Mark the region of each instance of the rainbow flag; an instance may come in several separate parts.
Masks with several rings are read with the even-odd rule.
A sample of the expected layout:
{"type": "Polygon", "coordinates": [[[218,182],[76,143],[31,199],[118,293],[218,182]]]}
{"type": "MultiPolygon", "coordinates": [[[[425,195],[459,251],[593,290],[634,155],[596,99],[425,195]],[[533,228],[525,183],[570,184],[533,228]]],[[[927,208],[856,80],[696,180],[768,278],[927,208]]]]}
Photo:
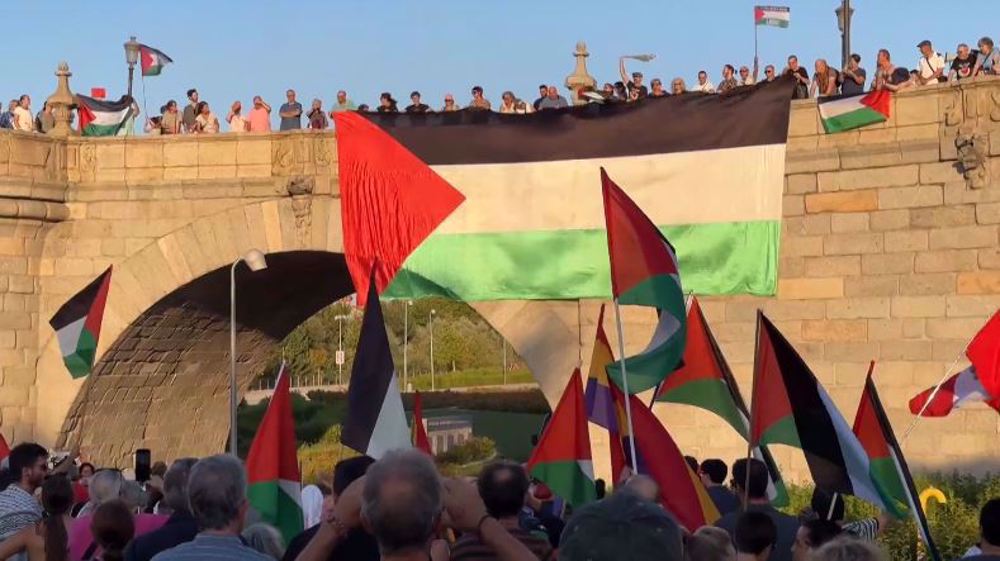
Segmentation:
{"type": "Polygon", "coordinates": [[[587,414],[590,421],[613,432],[620,432],[613,399],[610,389],[610,382],[605,368],[615,361],[603,324],[605,305],[602,304],[600,311],[592,356],[585,389],[585,401],[587,414]]]}

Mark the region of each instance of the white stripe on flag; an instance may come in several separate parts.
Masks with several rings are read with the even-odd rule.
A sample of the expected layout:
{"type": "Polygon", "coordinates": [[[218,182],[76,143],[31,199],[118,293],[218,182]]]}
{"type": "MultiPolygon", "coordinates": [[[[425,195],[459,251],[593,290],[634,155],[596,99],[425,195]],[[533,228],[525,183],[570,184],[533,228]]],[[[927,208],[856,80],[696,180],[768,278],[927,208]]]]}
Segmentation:
{"type": "Polygon", "coordinates": [[[297,504],[301,509],[301,482],[283,479],[278,479],[278,486],[280,491],[284,493],[297,504]]]}
{"type": "Polygon", "coordinates": [[[391,450],[411,447],[410,436],[397,379],[397,375],[394,371],[382,402],[380,410],[365,453],[372,458],[378,460],[387,452],[391,450]]]}
{"type": "Polygon", "coordinates": [[[882,499],[871,479],[870,470],[870,461],[867,454],[859,440],[823,387],[817,379],[817,389],[835,429],[839,445],[852,486],[854,495],[886,510],[882,499]]]}
{"type": "Polygon", "coordinates": [[[973,366],[970,366],[958,374],[955,382],[953,398],[953,408],[963,407],[969,403],[986,401],[986,391],[979,380],[973,366]]]}
{"type": "Polygon", "coordinates": [[[76,352],[79,339],[85,324],[87,317],[86,315],[58,330],[56,334],[62,356],[65,357],[73,354],[76,352]]]}
{"type": "Polygon", "coordinates": [[[822,119],[828,119],[868,107],[860,102],[868,94],[861,94],[819,104],[818,108],[822,119]]]}

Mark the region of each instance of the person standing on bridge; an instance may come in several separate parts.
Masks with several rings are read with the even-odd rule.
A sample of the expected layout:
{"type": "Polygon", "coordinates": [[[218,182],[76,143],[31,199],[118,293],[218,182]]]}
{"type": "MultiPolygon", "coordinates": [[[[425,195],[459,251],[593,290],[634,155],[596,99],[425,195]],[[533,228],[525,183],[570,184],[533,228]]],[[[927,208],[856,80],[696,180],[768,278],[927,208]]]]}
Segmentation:
{"type": "Polygon", "coordinates": [[[287,102],[279,108],[279,114],[281,118],[280,127],[280,131],[294,130],[298,130],[302,128],[301,123],[301,117],[303,113],[303,107],[296,99],[296,92],[290,88],[286,93],[287,102]]]}
{"type": "Polygon", "coordinates": [[[196,89],[189,89],[187,92],[189,103],[185,108],[183,112],[182,121],[186,132],[190,133],[195,132],[196,125],[196,121],[198,114],[199,95],[196,89]]]}
{"type": "Polygon", "coordinates": [[[253,97],[253,108],[250,112],[248,118],[250,132],[271,132],[271,127],[270,120],[271,106],[264,102],[260,95],[253,97]]]}

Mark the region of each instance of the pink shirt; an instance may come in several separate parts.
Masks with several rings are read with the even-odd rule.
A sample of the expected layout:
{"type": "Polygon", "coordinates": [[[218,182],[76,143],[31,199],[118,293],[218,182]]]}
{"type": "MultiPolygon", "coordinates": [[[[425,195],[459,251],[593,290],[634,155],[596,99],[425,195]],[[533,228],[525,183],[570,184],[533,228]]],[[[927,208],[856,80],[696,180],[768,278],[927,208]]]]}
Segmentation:
{"type": "Polygon", "coordinates": [[[249,113],[248,118],[250,132],[269,132],[271,129],[269,117],[269,113],[263,107],[259,108],[254,107],[249,113]]]}
{"type": "MultiPolygon", "coordinates": [[[[85,552],[93,542],[90,526],[93,518],[93,514],[87,514],[76,519],[69,534],[70,561],[81,561],[85,552]]],[[[168,516],[143,513],[135,516],[135,536],[139,536],[153,531],[163,526],[168,520],[168,516]]],[[[96,548],[91,559],[99,559],[100,548],[96,548]]]]}

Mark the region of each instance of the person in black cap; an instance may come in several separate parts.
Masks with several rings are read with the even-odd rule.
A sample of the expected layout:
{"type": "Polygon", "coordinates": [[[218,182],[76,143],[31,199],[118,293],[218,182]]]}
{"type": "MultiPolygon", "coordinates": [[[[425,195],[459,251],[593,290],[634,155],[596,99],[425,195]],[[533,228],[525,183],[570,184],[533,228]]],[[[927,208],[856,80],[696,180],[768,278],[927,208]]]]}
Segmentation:
{"type": "Polygon", "coordinates": [[[414,91],[410,94],[411,104],[405,108],[405,113],[426,113],[430,111],[430,107],[428,105],[421,102],[421,95],[419,91],[414,91]]]}
{"type": "Polygon", "coordinates": [[[918,44],[917,47],[921,53],[921,57],[918,62],[918,66],[917,81],[918,85],[926,85],[945,81],[945,61],[941,54],[934,51],[931,41],[925,39],[918,44]]]}
{"type": "Polygon", "coordinates": [[[588,504],[575,512],[563,532],[559,555],[560,561],[683,561],[684,557],[681,530],[660,506],[645,500],[631,492],[618,492],[598,502],[588,504]]]}

